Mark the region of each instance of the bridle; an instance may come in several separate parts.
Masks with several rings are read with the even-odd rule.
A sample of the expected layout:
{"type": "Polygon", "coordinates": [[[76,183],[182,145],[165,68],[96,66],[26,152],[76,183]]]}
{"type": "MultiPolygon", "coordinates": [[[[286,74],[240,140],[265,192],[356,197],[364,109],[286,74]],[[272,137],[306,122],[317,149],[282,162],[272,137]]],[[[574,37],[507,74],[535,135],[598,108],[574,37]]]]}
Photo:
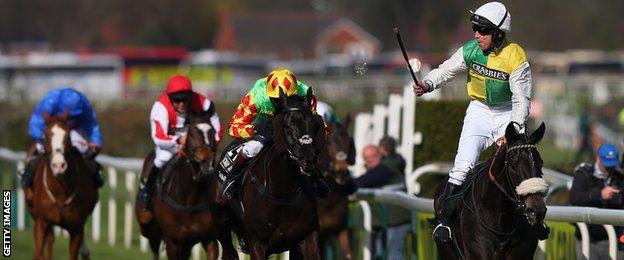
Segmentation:
{"type": "MultiPolygon", "coordinates": [[[[499,146],[492,159],[488,169],[488,177],[506,197],[510,201],[515,204],[514,212],[522,211],[524,216],[528,218],[528,214],[526,210],[526,205],[514,189],[509,193],[497,179],[503,175],[504,175],[508,178],[505,178],[506,184],[510,187],[514,187],[509,174],[508,152],[521,149],[537,149],[537,144],[521,144],[508,147],[505,145],[499,146]],[[501,154],[503,147],[506,147],[505,152],[504,166],[498,175],[494,175],[492,171],[493,166],[497,162],[496,158],[501,154]]],[[[475,217],[478,221],[495,238],[504,237],[503,241],[499,243],[499,248],[504,248],[510,240],[517,230],[520,219],[516,217],[516,222],[510,232],[505,232],[492,227],[486,222],[478,211],[470,207],[462,195],[462,201],[464,205],[475,217]]],[[[529,153],[529,160],[531,164],[531,171],[535,171],[535,162],[532,153],[529,153]]],[[[476,203],[476,199],[474,190],[474,186],[470,192],[473,205],[476,203]]]]}
{"type": "MultiPolygon", "coordinates": [[[[301,174],[305,176],[311,176],[311,173],[306,171],[302,166],[301,161],[305,159],[297,157],[292,151],[292,148],[298,143],[303,146],[304,145],[313,145],[314,140],[309,133],[303,135],[297,139],[293,138],[292,136],[284,134],[284,137],[286,141],[286,151],[289,159],[296,163],[298,167],[301,174]]],[[[294,107],[283,110],[284,115],[288,113],[297,112],[301,113],[305,112],[305,109],[300,107],[294,107]]]]}

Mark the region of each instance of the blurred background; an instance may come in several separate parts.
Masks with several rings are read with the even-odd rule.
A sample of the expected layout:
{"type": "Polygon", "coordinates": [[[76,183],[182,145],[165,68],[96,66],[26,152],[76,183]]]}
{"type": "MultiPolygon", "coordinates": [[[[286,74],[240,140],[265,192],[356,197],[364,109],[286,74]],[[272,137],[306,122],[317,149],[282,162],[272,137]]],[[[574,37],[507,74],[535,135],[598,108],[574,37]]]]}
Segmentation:
{"type": "MultiPolygon", "coordinates": [[[[289,67],[300,80],[311,86],[319,98],[333,106],[340,116],[371,110],[376,103],[387,103],[389,94],[400,94],[411,79],[392,30],[395,25],[400,29],[410,56],[419,58],[423,63],[422,74],[437,66],[473,36],[469,12],[487,1],[417,0],[312,0],[298,1],[276,0],[191,0],[185,1],[163,0],[104,1],[88,0],[4,0],[0,9],[0,146],[23,151],[28,145],[27,123],[35,103],[50,89],[69,86],[84,92],[94,104],[104,137],[104,154],[122,157],[143,157],[153,146],[149,136],[149,113],[151,106],[171,75],[181,73],[191,77],[195,89],[215,101],[222,125],[226,127],[236,105],[257,79],[276,67],[289,67]]],[[[525,0],[504,2],[512,15],[512,33],[508,36],[526,49],[533,72],[533,97],[530,117],[532,124],[546,122],[548,133],[540,148],[547,167],[569,174],[579,162],[593,161],[594,151],[602,142],[611,142],[622,148],[624,126],[624,21],[621,17],[624,0],[562,0],[558,1],[525,0]],[[594,147],[580,148],[583,139],[590,140],[594,147]]],[[[415,166],[431,161],[449,161],[453,158],[467,101],[464,76],[460,76],[445,87],[417,100],[416,130],[423,132],[423,143],[415,149],[415,166]]]]}

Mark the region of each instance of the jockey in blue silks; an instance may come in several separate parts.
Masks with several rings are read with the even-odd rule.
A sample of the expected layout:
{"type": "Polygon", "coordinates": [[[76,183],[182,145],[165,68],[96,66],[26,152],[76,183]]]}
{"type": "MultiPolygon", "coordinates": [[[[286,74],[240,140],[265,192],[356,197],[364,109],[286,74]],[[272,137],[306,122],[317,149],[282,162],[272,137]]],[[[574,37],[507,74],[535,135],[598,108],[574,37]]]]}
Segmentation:
{"type": "Polygon", "coordinates": [[[103,183],[103,179],[100,175],[101,166],[94,159],[96,155],[100,152],[103,143],[100,129],[97,123],[95,113],[87,97],[78,91],[72,88],[63,88],[50,91],[37,103],[29,121],[29,134],[35,143],[34,148],[29,149],[28,153],[26,166],[22,175],[22,185],[25,190],[32,186],[36,168],[40,158],[44,151],[43,141],[46,123],[43,117],[44,113],[50,116],[62,116],[67,110],[69,114],[68,126],[70,130],[70,138],[73,146],[86,158],[87,165],[93,175],[94,183],[97,188],[101,187],[103,183]]]}

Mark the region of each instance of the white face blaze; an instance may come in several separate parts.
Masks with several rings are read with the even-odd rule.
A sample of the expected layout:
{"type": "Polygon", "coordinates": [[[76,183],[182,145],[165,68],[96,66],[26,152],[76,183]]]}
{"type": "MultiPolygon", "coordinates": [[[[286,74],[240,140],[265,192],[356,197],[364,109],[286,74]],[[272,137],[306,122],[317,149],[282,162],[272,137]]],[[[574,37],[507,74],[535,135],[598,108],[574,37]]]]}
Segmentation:
{"type": "Polygon", "coordinates": [[[57,125],[54,125],[51,130],[52,135],[51,138],[51,154],[50,167],[54,176],[64,173],[67,169],[67,165],[66,161],[64,157],[64,149],[65,151],[64,142],[65,138],[66,140],[67,133],[65,130],[57,125]]]}
{"type": "Polygon", "coordinates": [[[210,145],[210,142],[208,136],[208,132],[213,128],[207,123],[200,123],[196,125],[197,129],[199,129],[202,133],[206,145],[210,145]]]}

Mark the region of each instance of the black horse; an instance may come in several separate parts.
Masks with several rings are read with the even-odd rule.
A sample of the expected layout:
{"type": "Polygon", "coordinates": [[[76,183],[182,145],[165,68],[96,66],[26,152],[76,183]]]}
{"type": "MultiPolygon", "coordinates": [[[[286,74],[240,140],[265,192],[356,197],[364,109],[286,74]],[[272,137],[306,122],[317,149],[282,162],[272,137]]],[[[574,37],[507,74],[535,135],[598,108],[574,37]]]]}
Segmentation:
{"type": "MultiPolygon", "coordinates": [[[[544,135],[545,126],[543,122],[538,129],[530,135],[518,134],[512,123],[507,126],[505,135],[506,143],[500,146],[492,158],[476,166],[470,173],[461,190],[461,202],[457,210],[452,237],[454,243],[438,243],[438,249],[444,259],[532,259],[536,248],[540,232],[544,231],[543,221],[546,211],[543,198],[548,186],[542,178],[542,168],[543,162],[537,149],[537,144],[544,135]]],[[[435,198],[435,209],[437,213],[442,203],[439,198],[442,188],[447,183],[442,183],[438,188],[435,198]]]]}
{"type": "MultiPolygon", "coordinates": [[[[272,120],[273,126],[273,143],[266,146],[250,164],[249,169],[244,171],[242,186],[237,192],[235,199],[229,201],[232,209],[230,216],[233,231],[244,241],[242,248],[251,254],[252,259],[266,259],[269,255],[289,250],[292,258],[303,257],[307,259],[319,259],[317,240],[318,232],[318,222],[316,192],[311,180],[318,171],[317,167],[319,154],[325,149],[325,135],[324,124],[321,117],[312,113],[311,106],[314,98],[311,89],[304,98],[296,95],[288,97],[280,91],[280,98],[272,100],[275,107],[275,114],[272,120]]],[[[219,201],[227,201],[224,197],[219,201]]]]}
{"type": "Polygon", "coordinates": [[[329,124],[330,134],[328,135],[327,150],[328,158],[320,160],[321,172],[325,178],[332,187],[333,192],[325,199],[319,200],[318,204],[319,220],[319,237],[320,245],[324,244],[332,237],[337,237],[341,247],[345,259],[352,259],[352,254],[350,248],[349,236],[347,227],[349,196],[355,189],[348,167],[355,163],[355,150],[353,138],[349,135],[348,128],[352,118],[348,115],[343,123],[333,123],[329,124]]]}

